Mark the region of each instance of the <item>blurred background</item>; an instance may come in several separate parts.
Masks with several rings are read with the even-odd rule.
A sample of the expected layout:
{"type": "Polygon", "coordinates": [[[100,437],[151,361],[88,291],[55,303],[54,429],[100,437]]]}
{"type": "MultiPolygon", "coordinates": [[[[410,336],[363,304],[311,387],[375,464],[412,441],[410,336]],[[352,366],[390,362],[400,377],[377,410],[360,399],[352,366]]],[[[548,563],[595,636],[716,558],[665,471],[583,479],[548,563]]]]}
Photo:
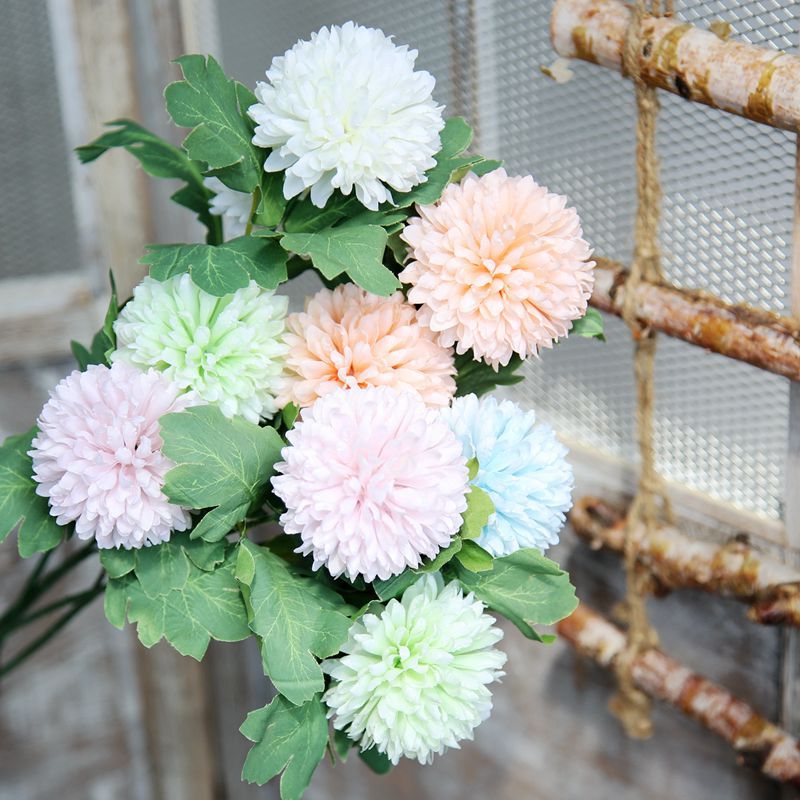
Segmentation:
{"type": "MultiPolygon", "coordinates": [[[[109,268],[125,294],[143,273],[137,261],[147,243],[198,240],[189,213],[167,202],[174,187],[147,179],[130,155],[115,151],[82,168],[71,151],[102,133],[102,122],[130,117],[178,144],[184,133],[171,127],[162,104],[163,86],[180,76],[169,60],[185,52],[214,53],[230,75],[253,87],[275,56],[323,25],[352,20],[381,28],[419,51],[418,65],[437,76],[437,99],[476,127],[475,149],[569,197],[582,216],[586,236],[602,257],[630,261],[634,204],[634,102],[630,84],[608,70],[577,62],[570,82],[556,83],[540,71],[555,60],[548,31],[550,0],[0,0],[0,436],[28,429],[55,382],[73,367],[67,343],[90,340],[107,302],[109,268]]],[[[215,646],[201,666],[161,645],[146,652],[131,631],[109,627],[98,603],[0,687],[0,800],[49,798],[158,800],[277,797],[277,786],[243,787],[238,778],[248,743],[236,732],[247,711],[264,704],[268,691],[256,653],[246,645],[215,646]]],[[[790,797],[777,786],[737,766],[731,749],[676,712],[656,706],[653,739],[630,742],[606,709],[614,677],[579,659],[563,642],[541,647],[507,630],[508,674],[496,693],[494,714],[477,732],[476,739],[425,768],[407,762],[378,779],[359,762],[319,769],[307,797],[531,800],[722,798],[733,800],[790,797]]],[[[797,446],[800,414],[788,380],[672,340],[661,340],[656,371],[658,461],[687,530],[718,540],[741,531],[773,554],[800,540],[797,522],[797,446]]],[[[706,289],[723,298],[789,313],[795,174],[795,136],[663,94],[659,134],[665,207],[662,238],[667,277],[676,284],[706,289]]],[[[509,394],[554,424],[572,452],[580,495],[590,491],[617,501],[632,489],[635,471],[634,392],[631,337],[620,319],[606,318],[607,343],[571,339],[525,367],[528,379],[509,394]]],[[[733,690],[767,717],[797,729],[792,644],[782,632],[748,623],[738,603],[684,591],[649,604],[666,652],[733,690]]],[[[785,50],[796,49],[800,7],[794,0],[677,0],[678,16],[702,27],[722,18],[744,40],[785,50]]],[[[581,599],[607,612],[624,593],[619,557],[591,551],[567,530],[555,555],[571,571],[581,599]]],[[[0,604],[10,597],[25,573],[10,542],[0,550],[0,604]]]]}

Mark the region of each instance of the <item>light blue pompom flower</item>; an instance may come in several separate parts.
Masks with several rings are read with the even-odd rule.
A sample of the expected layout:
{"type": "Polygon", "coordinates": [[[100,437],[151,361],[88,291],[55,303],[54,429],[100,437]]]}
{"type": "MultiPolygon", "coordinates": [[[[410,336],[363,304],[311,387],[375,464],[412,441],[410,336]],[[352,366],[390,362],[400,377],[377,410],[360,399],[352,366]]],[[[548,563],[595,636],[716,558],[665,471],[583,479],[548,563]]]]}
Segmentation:
{"type": "Polygon", "coordinates": [[[559,534],[572,503],[573,472],[566,460],[567,449],[558,441],[552,428],[545,424],[535,424],[535,412],[522,410],[517,404],[507,400],[499,402],[492,396],[480,400],[473,394],[453,400],[452,407],[442,412],[461,442],[466,459],[477,458],[480,467],[473,483],[488,493],[495,506],[495,511],[476,542],[496,557],[507,555],[521,548],[532,547],[544,550],[558,542],[559,534]]]}

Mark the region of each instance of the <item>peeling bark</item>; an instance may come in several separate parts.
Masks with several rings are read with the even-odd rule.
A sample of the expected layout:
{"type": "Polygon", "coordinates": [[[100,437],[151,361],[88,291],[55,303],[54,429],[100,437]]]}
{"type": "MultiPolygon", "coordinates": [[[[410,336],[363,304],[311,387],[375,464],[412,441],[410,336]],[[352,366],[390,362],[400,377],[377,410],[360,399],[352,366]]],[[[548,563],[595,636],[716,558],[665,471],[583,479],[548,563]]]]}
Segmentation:
{"type": "MultiPolygon", "coordinates": [[[[639,62],[642,78],[649,84],[692,100],[779,128],[796,132],[800,127],[800,96],[796,88],[800,83],[800,58],[775,49],[753,45],[740,41],[723,39],[713,33],[667,17],[644,16],[639,62]]],[[[551,39],[556,52],[563,57],[577,58],[621,71],[624,42],[631,15],[630,7],[619,0],[556,0],[551,17],[551,39]]]]}
{"type": "MultiPolygon", "coordinates": [[[[637,316],[642,324],[672,336],[732,358],[746,362],[796,381],[800,380],[800,331],[796,321],[765,310],[727,303],[707,293],[665,285],[643,282],[636,289],[637,316]]],[[[598,257],[595,272],[595,284],[590,303],[597,308],[621,317],[628,274],[620,264],[598,257]]]]}
{"type": "MultiPolygon", "coordinates": [[[[742,541],[735,539],[723,545],[693,539],[668,526],[661,527],[652,535],[646,536],[643,526],[639,526],[630,533],[637,540],[639,560],[648,568],[657,584],[656,591],[666,592],[678,588],[692,588],[734,597],[750,604],[748,615],[752,620],[766,625],[785,624],[800,627],[800,571],[764,556],[742,541]]],[[[626,536],[625,518],[612,507],[593,497],[583,497],[576,503],[570,515],[570,520],[576,533],[597,548],[602,546],[622,553],[626,536]]]]}
{"type": "MultiPolygon", "coordinates": [[[[758,770],[774,780],[800,787],[800,746],[795,738],[760,715],[744,701],[656,649],[648,649],[635,658],[631,666],[633,681],[643,692],[680,710],[729,743],[737,751],[739,763],[758,770]]],[[[625,634],[600,614],[581,604],[572,615],[558,624],[557,632],[581,654],[591,658],[603,667],[611,667],[625,646],[625,634]]]]}

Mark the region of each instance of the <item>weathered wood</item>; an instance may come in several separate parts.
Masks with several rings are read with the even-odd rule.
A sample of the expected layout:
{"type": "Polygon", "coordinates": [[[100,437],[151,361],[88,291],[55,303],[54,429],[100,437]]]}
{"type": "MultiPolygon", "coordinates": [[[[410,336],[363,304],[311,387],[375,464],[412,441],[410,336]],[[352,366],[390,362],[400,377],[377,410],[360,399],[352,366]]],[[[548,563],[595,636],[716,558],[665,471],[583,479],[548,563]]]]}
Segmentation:
{"type": "MultiPolygon", "coordinates": [[[[740,763],[759,770],[772,779],[800,787],[800,746],[796,739],[760,715],[749,705],[719,685],[694,672],[657,649],[648,649],[635,658],[632,665],[632,676],[637,686],[650,696],[668,703],[694,719],[729,743],[739,755],[740,763]]],[[[625,633],[602,616],[582,604],[573,614],[557,626],[559,634],[581,653],[610,669],[625,647],[625,633]]]]}
{"type": "MultiPolygon", "coordinates": [[[[668,17],[644,16],[642,30],[642,46],[639,52],[641,74],[646,83],[695,101],[782,129],[797,131],[800,127],[800,94],[796,91],[800,80],[800,58],[772,48],[757,46],[734,40],[724,40],[712,33],[668,17]]],[[[551,17],[551,39],[557,54],[566,57],[577,58],[621,71],[623,49],[631,14],[630,7],[619,0],[556,0],[551,17]]]]}
{"type": "MultiPolygon", "coordinates": [[[[796,321],[762,309],[730,304],[704,292],[642,281],[636,288],[637,315],[641,323],[664,333],[729,357],[746,362],[796,381],[800,380],[800,327],[796,321]]],[[[622,265],[598,257],[591,305],[621,317],[628,274],[622,265]]]]}
{"type": "Polygon", "coordinates": [[[787,624],[800,627],[800,570],[764,556],[742,541],[733,540],[721,545],[688,537],[674,528],[665,525],[649,536],[641,525],[627,533],[625,517],[611,506],[593,497],[582,497],[575,505],[570,514],[571,523],[576,533],[596,548],[605,547],[622,553],[627,534],[636,540],[639,560],[648,567],[662,592],[685,587],[736,597],[751,604],[747,616],[762,624],[787,624]]]}

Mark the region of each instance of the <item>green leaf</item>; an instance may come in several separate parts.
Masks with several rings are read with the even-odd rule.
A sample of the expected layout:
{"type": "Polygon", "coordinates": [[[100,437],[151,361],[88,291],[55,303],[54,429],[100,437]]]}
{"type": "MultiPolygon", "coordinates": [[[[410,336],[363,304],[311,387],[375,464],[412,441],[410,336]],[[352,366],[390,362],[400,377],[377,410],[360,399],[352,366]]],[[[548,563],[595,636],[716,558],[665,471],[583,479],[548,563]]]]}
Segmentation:
{"type": "Polygon", "coordinates": [[[183,72],[184,80],[172,83],[165,90],[167,111],[177,125],[194,128],[183,141],[183,145],[190,158],[208,164],[208,170],[233,190],[251,193],[261,180],[263,153],[258,151],[251,142],[255,124],[246,116],[247,106],[255,100],[251,92],[225,75],[217,61],[212,56],[186,55],[176,59],[183,72]]]}
{"type": "Polygon", "coordinates": [[[18,550],[23,558],[52,549],[63,540],[67,529],[57,524],[55,518],[50,515],[47,499],[36,494],[37,485],[33,478],[32,458],[27,453],[38,430],[34,427],[25,433],[7,438],[0,449],[0,542],[4,540],[12,530],[18,527],[18,550]]]}
{"type": "Polygon", "coordinates": [[[283,771],[280,783],[280,796],[282,800],[300,800],[310,781],[316,767],[323,757],[328,740],[328,726],[325,712],[319,697],[314,697],[300,706],[293,705],[281,696],[276,696],[268,706],[249,713],[240,730],[244,736],[255,743],[247,755],[242,772],[242,781],[262,785],[283,771]]]}
{"type": "Polygon", "coordinates": [[[282,409],[282,420],[287,430],[292,428],[299,414],[300,410],[298,406],[291,402],[282,409]]]}
{"type": "Polygon", "coordinates": [[[359,756],[370,769],[377,774],[381,775],[386,774],[392,769],[392,763],[386,755],[380,752],[374,747],[364,750],[359,750],[359,756]]]}
{"type": "Polygon", "coordinates": [[[202,570],[207,571],[211,571],[225,559],[226,541],[207,542],[201,539],[182,538],[181,543],[184,551],[193,564],[202,570]]]}
{"type": "Polygon", "coordinates": [[[273,428],[259,426],[241,419],[227,419],[215,405],[196,407],[162,417],[160,423],[164,454],[177,465],[166,474],[164,492],[173,502],[192,508],[220,507],[210,523],[198,525],[192,533],[192,538],[204,537],[213,540],[221,539],[235,524],[244,519],[249,507],[263,504],[273,472],[273,465],[279,460],[283,441],[273,428]]]}
{"type": "Polygon", "coordinates": [[[103,567],[110,578],[115,579],[120,578],[129,573],[133,570],[136,562],[136,551],[122,548],[104,548],[99,550],[100,562],[103,567]]]}
{"type": "Polygon", "coordinates": [[[331,280],[344,273],[364,289],[375,294],[387,296],[401,286],[398,279],[382,262],[387,240],[386,230],[377,225],[343,225],[310,233],[288,233],[281,239],[281,246],[288,251],[309,256],[315,266],[325,278],[331,280]]]}
{"type": "Polygon", "coordinates": [[[333,729],[332,746],[335,753],[342,762],[346,762],[349,753],[355,743],[347,734],[345,730],[333,729]]]}
{"type": "Polygon", "coordinates": [[[319,208],[313,204],[308,196],[298,200],[294,201],[284,223],[286,233],[305,233],[318,231],[330,227],[352,215],[360,213],[365,208],[354,195],[345,196],[336,190],[324,207],[319,208]]]}
{"type": "Polygon", "coordinates": [[[466,590],[471,591],[491,609],[505,616],[518,627],[527,638],[542,641],[543,639],[532,626],[536,624],[551,625],[566,617],[577,607],[578,601],[568,575],[555,563],[534,548],[525,548],[505,557],[494,559],[492,571],[475,573],[456,563],[456,576],[466,590]]]}
{"type": "Polygon", "coordinates": [[[593,308],[588,308],[584,316],[573,321],[569,334],[587,338],[595,338],[601,341],[605,341],[604,328],[604,321],[600,312],[593,308]]]}
{"type": "Polygon", "coordinates": [[[286,265],[287,255],[276,242],[248,236],[243,236],[217,246],[201,244],[183,244],[149,245],[140,262],[150,266],[150,275],[157,280],[164,281],[178,274],[189,272],[193,280],[201,289],[215,296],[224,296],[248,285],[251,278],[264,288],[274,290],[279,284],[287,279],[286,265]]]}
{"type": "Polygon", "coordinates": [[[462,549],[455,555],[461,565],[472,572],[484,572],[492,569],[494,560],[491,554],[485,550],[473,541],[468,540],[463,542],[462,549]]]}
{"type": "Polygon", "coordinates": [[[76,152],[81,162],[85,164],[95,160],[112,148],[122,147],[138,159],[145,171],[153,177],[182,180],[186,185],[172,195],[172,199],[177,203],[195,212],[213,237],[219,232],[220,220],[209,213],[209,199],[212,194],[204,185],[200,165],[190,159],[184,151],[134,122],[126,119],[118,119],[106,124],[113,128],[87,145],[76,148],[76,152]]]}
{"type": "Polygon", "coordinates": [[[122,578],[109,580],[106,592],[106,612],[112,624],[120,624],[124,617],[119,608],[127,609],[127,621],[136,624],[140,642],[150,648],[164,637],[181,654],[201,660],[211,639],[229,642],[242,640],[250,635],[245,605],[234,575],[234,550],[226,561],[211,571],[198,568],[185,554],[181,536],[174,535],[170,542],[137,551],[136,577],[132,572],[122,578]],[[162,551],[150,556],[150,550],[162,551]]]}
{"type": "Polygon", "coordinates": [[[463,544],[461,537],[455,536],[451,542],[447,547],[440,550],[433,559],[425,560],[421,566],[417,568],[414,572],[418,574],[423,573],[437,572],[446,564],[452,560],[462,548],[463,544]]]}
{"type": "Polygon", "coordinates": [[[478,176],[482,176],[503,166],[503,160],[487,159],[484,158],[478,163],[471,166],[470,171],[478,176]]]}
{"type": "Polygon", "coordinates": [[[469,493],[467,495],[467,508],[462,516],[463,522],[459,533],[463,539],[477,539],[495,511],[494,505],[489,495],[478,486],[471,484],[469,493]]]}
{"type": "Polygon", "coordinates": [[[116,346],[116,336],[113,325],[119,313],[119,306],[116,286],[113,273],[109,272],[109,278],[111,289],[111,293],[102,328],[94,336],[89,350],[76,341],[71,342],[71,349],[81,371],[85,371],[88,366],[94,364],[109,364],[109,354],[116,346]]]}
{"type": "Polygon", "coordinates": [[[283,193],[284,172],[262,172],[260,194],[259,200],[254,217],[255,224],[273,228],[280,223],[287,206],[287,201],[283,193]]]}
{"type": "Polygon", "coordinates": [[[513,354],[507,366],[502,366],[496,371],[487,362],[475,360],[473,352],[469,350],[463,354],[456,355],[455,362],[457,371],[456,380],[456,396],[462,396],[473,393],[479,397],[499,386],[508,386],[516,384],[524,380],[524,376],[513,374],[519,369],[523,362],[519,356],[513,354]]]}
{"type": "Polygon", "coordinates": [[[394,197],[394,205],[401,208],[416,204],[425,205],[433,203],[439,199],[444,189],[451,181],[460,179],[472,167],[480,164],[484,159],[480,156],[462,155],[472,141],[472,129],[462,117],[452,117],[447,120],[441,134],[441,150],[435,155],[436,165],[426,173],[426,181],[415,187],[409,192],[394,197]]]}
{"type": "Polygon", "coordinates": [[[293,704],[302,704],[324,689],[323,673],[317,660],[335,655],[346,638],[351,621],[343,612],[346,607],[339,595],[318,581],[295,574],[284,561],[269,550],[245,540],[240,544],[236,577],[247,589],[251,611],[250,627],[262,640],[262,658],[265,671],[279,692],[293,704]]]}
{"type": "Polygon", "coordinates": [[[373,588],[380,599],[385,601],[399,596],[408,588],[416,582],[418,575],[412,570],[406,570],[398,575],[393,576],[386,580],[375,580],[372,584],[373,588]]]}

